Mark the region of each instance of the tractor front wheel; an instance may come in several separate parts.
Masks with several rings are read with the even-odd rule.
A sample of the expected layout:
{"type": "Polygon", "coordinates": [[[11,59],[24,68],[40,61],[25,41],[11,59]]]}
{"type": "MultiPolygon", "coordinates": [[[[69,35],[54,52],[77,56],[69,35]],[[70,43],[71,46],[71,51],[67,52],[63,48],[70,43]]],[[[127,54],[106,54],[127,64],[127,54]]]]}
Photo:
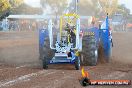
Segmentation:
{"type": "Polygon", "coordinates": [[[75,62],[75,66],[76,70],[79,70],[80,68],[80,58],[76,56],[75,62]]]}
{"type": "Polygon", "coordinates": [[[43,68],[44,69],[48,69],[48,61],[45,59],[42,60],[43,68]]]}

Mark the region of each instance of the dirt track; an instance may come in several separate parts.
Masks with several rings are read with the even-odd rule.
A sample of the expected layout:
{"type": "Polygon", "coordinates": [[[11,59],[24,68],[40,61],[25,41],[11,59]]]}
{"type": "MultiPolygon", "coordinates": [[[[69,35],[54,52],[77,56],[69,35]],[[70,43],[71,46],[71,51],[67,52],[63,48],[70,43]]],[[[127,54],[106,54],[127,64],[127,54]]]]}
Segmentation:
{"type": "MultiPolygon", "coordinates": [[[[38,59],[38,47],[37,32],[23,32],[21,33],[17,32],[5,33],[1,32],[0,35],[0,84],[0,88],[81,88],[81,86],[78,80],[81,76],[81,71],[76,71],[72,65],[51,65],[48,70],[43,70],[38,59]]],[[[114,33],[113,35],[114,41],[113,54],[112,59],[110,63],[99,63],[98,65],[94,67],[87,66],[86,65],[85,70],[89,72],[91,80],[92,79],[128,79],[132,80],[132,60],[131,56],[132,48],[131,46],[132,42],[130,39],[132,37],[132,33],[124,32],[121,33],[114,33]]],[[[132,88],[132,84],[128,86],[90,86],[86,88],[132,88]]]]}

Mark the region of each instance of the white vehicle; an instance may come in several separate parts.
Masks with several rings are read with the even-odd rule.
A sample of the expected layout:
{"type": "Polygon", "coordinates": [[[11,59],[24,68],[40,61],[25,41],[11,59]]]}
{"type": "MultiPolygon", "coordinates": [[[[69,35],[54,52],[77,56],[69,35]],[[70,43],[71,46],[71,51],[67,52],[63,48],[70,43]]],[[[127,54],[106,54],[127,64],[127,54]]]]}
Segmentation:
{"type": "Polygon", "coordinates": [[[124,31],[126,27],[126,21],[123,15],[121,14],[118,14],[114,15],[114,16],[112,20],[112,25],[114,30],[117,31],[124,31]]]}

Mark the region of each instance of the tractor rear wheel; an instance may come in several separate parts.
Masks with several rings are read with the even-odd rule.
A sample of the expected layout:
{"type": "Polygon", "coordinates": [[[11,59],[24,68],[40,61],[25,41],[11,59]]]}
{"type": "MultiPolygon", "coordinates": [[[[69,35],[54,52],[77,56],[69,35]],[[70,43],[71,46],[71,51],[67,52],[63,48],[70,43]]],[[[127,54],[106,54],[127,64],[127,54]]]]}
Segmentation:
{"type": "Polygon", "coordinates": [[[41,48],[41,46],[39,46],[40,57],[39,57],[41,61],[42,59],[43,68],[46,69],[48,68],[48,64],[49,60],[51,60],[52,59],[54,55],[54,51],[51,49],[50,48],[50,44],[48,36],[46,39],[45,37],[44,44],[41,48]]]}
{"type": "Polygon", "coordinates": [[[96,43],[96,39],[94,37],[90,36],[84,36],[83,41],[83,45],[82,52],[81,61],[82,63],[80,64],[85,65],[89,65],[93,66],[97,65],[98,53],[98,48],[96,43]]]}

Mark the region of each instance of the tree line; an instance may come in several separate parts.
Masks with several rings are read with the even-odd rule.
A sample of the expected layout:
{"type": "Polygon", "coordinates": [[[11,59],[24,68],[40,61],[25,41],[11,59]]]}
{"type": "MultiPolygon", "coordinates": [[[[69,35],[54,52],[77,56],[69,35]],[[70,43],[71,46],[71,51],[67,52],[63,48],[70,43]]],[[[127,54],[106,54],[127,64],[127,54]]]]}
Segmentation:
{"type": "MultiPolygon", "coordinates": [[[[71,2],[69,5],[68,1],[70,0],[40,0],[40,2],[41,6],[36,8],[30,6],[26,4],[25,4],[23,0],[0,0],[0,18],[4,13],[4,15],[8,15],[9,13],[12,14],[42,14],[46,13],[47,10],[45,10],[50,8],[50,10],[51,10],[49,14],[58,15],[59,15],[63,14],[66,9],[69,9],[68,6],[73,8],[74,11],[74,3],[71,2]]],[[[130,10],[124,5],[118,5],[117,1],[119,0],[79,0],[78,7],[79,7],[78,9],[78,13],[81,15],[91,15],[98,16],[106,14],[106,12],[110,13],[112,15],[116,13],[122,14],[126,16],[129,14],[130,14],[130,10]]],[[[74,0],[73,0],[71,1],[76,1],[74,0]]]]}

